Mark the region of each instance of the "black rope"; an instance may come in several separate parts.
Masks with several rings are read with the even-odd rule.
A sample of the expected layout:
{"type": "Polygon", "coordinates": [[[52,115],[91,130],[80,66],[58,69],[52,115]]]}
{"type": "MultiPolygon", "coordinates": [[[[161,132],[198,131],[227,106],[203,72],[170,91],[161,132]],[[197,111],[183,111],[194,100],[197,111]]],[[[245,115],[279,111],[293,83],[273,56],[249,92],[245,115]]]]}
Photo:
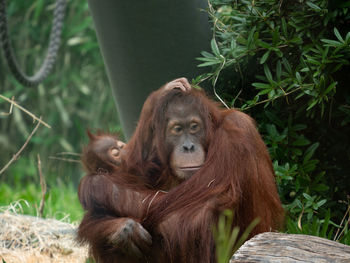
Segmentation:
{"type": "Polygon", "coordinates": [[[61,39],[61,35],[66,4],[66,0],[56,0],[55,8],[54,12],[53,23],[50,35],[49,45],[47,53],[45,58],[39,70],[32,76],[27,76],[21,69],[14,55],[9,36],[8,32],[6,10],[6,0],[0,0],[0,40],[5,56],[8,65],[10,69],[16,78],[19,82],[26,86],[35,86],[41,83],[48,75],[52,69],[56,59],[61,39]]]}

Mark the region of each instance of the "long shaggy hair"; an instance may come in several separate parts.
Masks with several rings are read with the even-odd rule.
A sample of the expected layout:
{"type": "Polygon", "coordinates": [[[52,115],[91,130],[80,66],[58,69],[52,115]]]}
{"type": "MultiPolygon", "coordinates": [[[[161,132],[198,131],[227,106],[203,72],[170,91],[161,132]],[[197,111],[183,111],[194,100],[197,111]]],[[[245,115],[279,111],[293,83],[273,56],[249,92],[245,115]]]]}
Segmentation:
{"type": "Polygon", "coordinates": [[[236,110],[223,110],[214,102],[208,99],[202,91],[194,89],[184,92],[177,89],[166,91],[160,89],[149,96],[144,105],[135,133],[126,147],[121,167],[114,167],[109,174],[99,177],[102,182],[96,185],[103,185],[104,189],[96,187],[91,176],[81,183],[79,194],[84,203],[88,203],[88,212],[79,229],[80,239],[91,244],[95,258],[100,258],[102,262],[128,262],[127,258],[123,258],[106,245],[103,236],[112,233],[119,217],[128,215],[142,224],[152,236],[153,244],[152,251],[141,261],[129,260],[129,262],[164,262],[216,262],[212,228],[217,222],[219,214],[227,208],[235,212],[233,226],[237,226],[243,231],[254,219],[259,218],[260,222],[251,233],[250,238],[256,234],[281,228],[284,220],[284,212],[276,188],[272,164],[265,145],[257,130],[254,122],[248,115],[236,110]],[[166,112],[173,104],[190,104],[201,116],[206,135],[203,146],[206,151],[206,159],[201,168],[186,181],[181,181],[174,176],[169,165],[169,153],[165,146],[165,130],[167,125],[166,112]],[[118,188],[118,199],[113,193],[114,188],[118,188]],[[159,190],[169,190],[166,194],[159,194],[159,190]]]}

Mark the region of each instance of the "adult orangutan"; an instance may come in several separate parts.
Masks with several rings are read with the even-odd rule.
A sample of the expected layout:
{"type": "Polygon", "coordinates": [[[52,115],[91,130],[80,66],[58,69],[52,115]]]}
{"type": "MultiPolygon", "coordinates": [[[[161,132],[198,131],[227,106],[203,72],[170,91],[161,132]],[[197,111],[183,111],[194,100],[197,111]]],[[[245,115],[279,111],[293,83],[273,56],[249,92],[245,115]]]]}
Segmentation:
{"type": "Polygon", "coordinates": [[[216,258],[212,230],[221,212],[226,209],[234,210],[234,226],[239,226],[242,231],[257,217],[261,220],[250,235],[278,229],[283,225],[283,212],[275,184],[273,169],[267,150],[251,118],[238,110],[226,110],[219,108],[217,104],[208,99],[202,91],[192,88],[185,78],[180,78],[171,82],[149,96],[145,103],[135,132],[129,143],[123,148],[115,136],[103,134],[90,135],[91,141],[84,153],[83,161],[88,172],[79,185],[79,197],[86,213],[79,227],[78,236],[80,240],[90,245],[92,255],[99,262],[215,262],[216,258]]]}

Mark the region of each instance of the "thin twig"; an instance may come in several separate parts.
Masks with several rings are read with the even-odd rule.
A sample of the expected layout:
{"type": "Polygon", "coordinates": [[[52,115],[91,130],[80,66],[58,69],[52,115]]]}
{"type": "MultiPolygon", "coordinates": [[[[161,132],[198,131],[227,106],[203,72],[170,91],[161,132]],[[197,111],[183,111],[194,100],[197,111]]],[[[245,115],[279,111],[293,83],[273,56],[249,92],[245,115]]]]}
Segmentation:
{"type": "Polygon", "coordinates": [[[80,160],[72,159],[68,158],[64,158],[51,156],[48,158],[50,159],[62,161],[77,163],[80,163],[80,160]]]}
{"type": "Polygon", "coordinates": [[[281,0],[279,4],[279,13],[281,13],[281,7],[283,3],[283,0],[281,0]]]}
{"type": "Polygon", "coordinates": [[[35,120],[42,124],[48,128],[51,128],[51,126],[45,122],[41,120],[41,118],[36,117],[36,116],[18,104],[14,101],[9,99],[6,97],[0,94],[0,98],[1,98],[10,103],[27,114],[33,118],[35,120]]]}
{"type": "Polygon", "coordinates": [[[341,220],[340,226],[337,231],[335,235],[333,240],[335,241],[339,241],[338,240],[343,234],[345,230],[345,226],[348,224],[349,224],[350,219],[350,215],[347,221],[344,226],[343,225],[344,222],[346,218],[350,212],[350,206],[349,204],[346,212],[343,217],[342,222],[341,220]],[[344,227],[343,228],[341,232],[340,231],[341,227],[344,227]]]}
{"type": "Polygon", "coordinates": [[[233,101],[233,102],[231,106],[233,107],[231,108],[236,108],[234,106],[236,101],[239,97],[242,92],[242,88],[237,94],[233,101]]]}
{"type": "Polygon", "coordinates": [[[11,101],[9,112],[1,112],[0,115],[5,116],[11,115],[13,110],[13,107],[14,103],[13,105],[14,100],[14,96],[12,96],[11,101]]]}
{"type": "Polygon", "coordinates": [[[282,95],[276,97],[271,99],[266,99],[262,101],[256,103],[245,108],[243,109],[246,110],[252,108],[260,104],[262,104],[268,102],[273,101],[282,97],[285,97],[303,88],[304,87],[299,87],[295,89],[282,95]]]}
{"type": "MultiPolygon", "coordinates": [[[[147,218],[149,211],[150,208],[154,200],[157,196],[159,193],[160,192],[167,193],[167,192],[162,190],[158,190],[153,197],[148,205],[146,213],[146,216],[145,217],[147,218]]],[[[148,196],[142,201],[143,203],[145,199],[149,197],[148,196]]]]}
{"type": "Polygon", "coordinates": [[[214,179],[210,181],[207,186],[209,188],[211,185],[215,180],[216,179],[214,179]]]}
{"type": "MultiPolygon", "coordinates": [[[[16,161],[21,153],[25,148],[31,139],[32,137],[35,133],[42,122],[40,121],[39,121],[23,145],[15,155],[14,154],[12,158],[0,171],[0,175],[15,161],[16,161]]],[[[41,119],[42,118],[38,119],[41,120],[41,119]]]]}
{"type": "Polygon", "coordinates": [[[56,154],[59,155],[68,155],[77,156],[79,157],[83,154],[73,152],[60,152],[56,154]]]}
{"type": "Polygon", "coordinates": [[[142,204],[148,199],[151,195],[148,195],[142,200],[142,204]]]}
{"type": "MultiPolygon", "coordinates": [[[[224,67],[226,63],[226,61],[225,57],[220,54],[220,56],[223,60],[220,67],[216,73],[216,76],[213,83],[213,90],[214,94],[225,107],[229,109],[229,108],[222,98],[219,95],[216,90],[216,83],[218,79],[220,73],[224,67]]],[[[212,37],[215,42],[216,46],[217,45],[216,40],[216,33],[215,28],[217,28],[217,23],[218,19],[213,15],[214,21],[213,31],[213,35],[212,37]]],[[[214,14],[214,10],[209,0],[208,0],[208,4],[210,12],[213,14],[214,14]]]]}
{"type": "Polygon", "coordinates": [[[302,222],[302,217],[304,213],[304,207],[303,205],[302,210],[299,216],[297,225],[300,230],[302,230],[302,224],[301,220],[302,222]]]}
{"type": "Polygon", "coordinates": [[[47,187],[45,179],[42,173],[41,164],[40,156],[38,153],[37,157],[38,161],[38,169],[40,180],[41,190],[42,194],[42,198],[40,202],[39,209],[39,217],[43,217],[44,208],[45,204],[45,198],[47,190],[47,187]]]}
{"type": "Polygon", "coordinates": [[[220,97],[216,91],[216,83],[218,79],[220,73],[224,67],[225,63],[225,59],[221,54],[220,56],[224,59],[220,68],[218,71],[214,81],[213,86],[214,93],[215,95],[226,108],[229,109],[228,105],[224,102],[224,100],[220,97]]]}

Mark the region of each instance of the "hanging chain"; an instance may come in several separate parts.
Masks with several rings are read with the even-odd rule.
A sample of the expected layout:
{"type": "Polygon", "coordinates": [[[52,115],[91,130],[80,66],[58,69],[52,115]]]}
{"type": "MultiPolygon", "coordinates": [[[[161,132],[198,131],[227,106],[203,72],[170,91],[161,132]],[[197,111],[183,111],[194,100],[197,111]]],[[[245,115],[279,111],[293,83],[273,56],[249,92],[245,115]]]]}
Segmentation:
{"type": "Polygon", "coordinates": [[[50,35],[49,44],[48,50],[45,58],[39,70],[35,74],[31,76],[27,76],[21,69],[15,57],[11,44],[8,32],[7,20],[6,11],[6,0],[0,0],[0,42],[3,49],[6,60],[9,67],[11,71],[17,80],[22,84],[26,86],[35,86],[41,83],[48,75],[52,69],[57,57],[57,55],[60,43],[66,4],[66,0],[56,0],[55,8],[54,12],[53,23],[50,35]]]}

